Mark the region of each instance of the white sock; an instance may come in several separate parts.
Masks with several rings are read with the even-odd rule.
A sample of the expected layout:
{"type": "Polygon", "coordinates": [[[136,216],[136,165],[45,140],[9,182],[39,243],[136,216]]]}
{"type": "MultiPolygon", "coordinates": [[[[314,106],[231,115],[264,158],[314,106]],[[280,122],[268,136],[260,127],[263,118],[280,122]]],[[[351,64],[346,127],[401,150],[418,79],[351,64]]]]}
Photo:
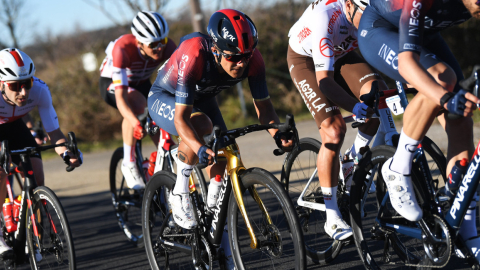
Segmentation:
{"type": "Polygon", "coordinates": [[[123,164],[134,163],[135,161],[135,145],[131,146],[128,145],[124,143],[123,145],[124,155],[123,164]]]}
{"type": "Polygon", "coordinates": [[[398,173],[405,175],[410,175],[412,167],[412,163],[415,152],[417,148],[421,141],[415,140],[409,137],[404,133],[402,129],[399,141],[390,169],[398,173]]]}
{"type": "Polygon", "coordinates": [[[179,160],[176,161],[177,165],[177,177],[175,186],[173,190],[174,195],[175,194],[184,194],[189,193],[189,178],[192,172],[194,165],[189,165],[179,160]]]}
{"type": "Polygon", "coordinates": [[[324,200],[326,208],[327,221],[330,225],[332,223],[339,218],[343,218],[338,207],[337,202],[337,186],[334,187],[321,187],[322,192],[324,197],[324,200]]]}
{"type": "Polygon", "coordinates": [[[369,145],[369,144],[373,138],[373,136],[365,134],[359,130],[358,130],[356,138],[350,150],[349,149],[350,158],[354,159],[359,152],[361,148],[366,146],[369,145]]]}
{"type": "Polygon", "coordinates": [[[460,228],[459,234],[462,236],[463,240],[467,240],[473,237],[477,237],[476,218],[476,211],[478,198],[478,194],[476,194],[474,198],[472,200],[466,213],[462,224],[460,228]]]}

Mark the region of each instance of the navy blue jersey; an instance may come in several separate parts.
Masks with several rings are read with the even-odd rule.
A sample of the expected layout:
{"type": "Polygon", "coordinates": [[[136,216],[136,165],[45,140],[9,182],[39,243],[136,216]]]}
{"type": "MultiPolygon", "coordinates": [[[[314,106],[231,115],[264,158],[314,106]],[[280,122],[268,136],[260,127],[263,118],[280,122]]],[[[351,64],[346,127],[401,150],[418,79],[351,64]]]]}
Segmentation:
{"type": "Polygon", "coordinates": [[[177,49],[170,58],[159,70],[156,80],[151,89],[151,92],[167,91],[174,95],[176,104],[192,105],[198,101],[205,100],[216,95],[222,91],[228,89],[247,77],[252,95],[255,100],[260,100],[269,98],[265,76],[265,65],[260,52],[256,49],[243,74],[240,78],[232,78],[226,73],[220,73],[217,68],[217,64],[211,51],[213,46],[211,37],[198,33],[193,33],[181,39],[181,42],[177,49]]]}
{"type": "Polygon", "coordinates": [[[463,4],[461,0],[377,0],[370,0],[370,6],[375,9],[379,15],[399,29],[399,52],[406,51],[411,51],[420,52],[424,35],[427,35],[466,21],[472,16],[463,4]]]}

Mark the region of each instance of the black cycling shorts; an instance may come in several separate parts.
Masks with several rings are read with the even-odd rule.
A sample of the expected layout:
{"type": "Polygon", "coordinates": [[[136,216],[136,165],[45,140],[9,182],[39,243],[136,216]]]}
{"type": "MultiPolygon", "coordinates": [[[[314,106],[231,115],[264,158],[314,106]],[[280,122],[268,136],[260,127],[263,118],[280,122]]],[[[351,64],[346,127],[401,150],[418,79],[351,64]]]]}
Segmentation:
{"type": "MultiPolygon", "coordinates": [[[[29,129],[23,121],[22,119],[18,119],[12,122],[3,124],[0,125],[0,141],[7,140],[8,144],[10,150],[15,150],[22,149],[26,147],[34,147],[38,146],[34,138],[29,129]]],[[[17,155],[12,155],[12,162],[18,165],[20,162],[20,157],[17,155]]],[[[41,154],[37,153],[32,155],[31,157],[36,157],[41,158],[41,154]]]]}
{"type": "MultiPolygon", "coordinates": [[[[112,78],[100,77],[99,85],[100,91],[100,93],[102,97],[106,102],[108,104],[116,109],[118,109],[116,104],[115,91],[114,87],[112,85],[112,78]]],[[[143,94],[144,97],[147,98],[149,92],[152,85],[150,81],[148,80],[147,80],[137,85],[131,86],[129,86],[129,91],[134,90],[138,91],[143,94]]]]}

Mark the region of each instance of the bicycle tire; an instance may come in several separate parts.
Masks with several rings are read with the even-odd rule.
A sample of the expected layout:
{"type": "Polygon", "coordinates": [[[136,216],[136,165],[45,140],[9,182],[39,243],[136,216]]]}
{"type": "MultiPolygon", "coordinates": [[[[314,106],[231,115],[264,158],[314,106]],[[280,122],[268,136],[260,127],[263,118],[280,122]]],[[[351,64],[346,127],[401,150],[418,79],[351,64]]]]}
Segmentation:
{"type": "Polygon", "coordinates": [[[36,215],[34,219],[28,216],[27,235],[27,242],[30,264],[32,269],[76,269],[76,262],[74,245],[68,220],[61,203],[53,191],[46,186],[40,186],[33,191],[34,197],[32,201],[32,209],[36,215]],[[34,220],[38,231],[38,238],[34,234],[32,220],[34,220]],[[35,253],[39,250],[42,258],[39,262],[35,258],[35,253]]]}
{"type": "Polygon", "coordinates": [[[250,246],[250,238],[243,218],[238,209],[237,202],[232,190],[229,202],[228,211],[228,232],[230,247],[237,270],[250,269],[306,269],[305,247],[299,221],[292,203],[281,183],[270,173],[260,168],[252,168],[240,173],[239,178],[242,188],[244,205],[257,240],[260,246],[254,250],[250,246]],[[273,223],[268,226],[264,215],[250,192],[251,186],[255,188],[273,223]],[[272,242],[262,248],[261,243],[272,242]]]}
{"type": "MultiPolygon", "coordinates": [[[[357,170],[355,172],[351,190],[350,217],[352,227],[354,235],[354,239],[359,255],[367,269],[387,269],[391,267],[398,267],[398,264],[418,264],[425,256],[425,251],[422,240],[394,233],[389,233],[379,228],[375,220],[377,217],[394,219],[398,222],[413,226],[413,223],[406,220],[398,214],[388,202],[383,212],[379,214],[379,206],[386,192],[386,186],[381,173],[381,168],[386,161],[395,154],[395,147],[382,145],[374,148],[366,153],[361,160],[357,170]],[[369,173],[373,173],[376,184],[376,192],[372,194],[366,193],[366,180],[369,173]],[[395,253],[387,253],[386,257],[384,250],[386,240],[395,253]]],[[[426,184],[422,184],[423,178],[418,174],[418,170],[414,168],[412,171],[412,181],[417,200],[420,205],[423,205],[428,195],[426,184]]]]}
{"type": "Polygon", "coordinates": [[[114,152],[111,159],[109,172],[110,188],[114,210],[120,229],[124,232],[125,236],[135,245],[140,245],[142,237],[141,218],[141,209],[143,190],[141,192],[128,188],[128,187],[121,171],[121,165],[123,161],[123,147],[119,147],[114,152]]]}
{"type": "MultiPolygon", "coordinates": [[[[174,250],[169,244],[162,244],[159,240],[160,235],[174,234],[179,235],[182,229],[173,222],[173,218],[166,220],[169,211],[166,205],[168,190],[172,189],[176,181],[176,175],[168,171],[159,171],[152,176],[146,187],[142,205],[142,227],[144,238],[145,248],[151,268],[155,270],[164,269],[194,269],[191,257],[179,251],[174,250]],[[162,233],[161,229],[162,225],[166,227],[162,233]],[[168,221],[168,224],[163,224],[168,221]]],[[[166,236],[165,239],[172,241],[186,240],[185,236],[170,237],[166,236]]]]}
{"type": "MultiPolygon", "coordinates": [[[[287,178],[289,181],[288,192],[299,218],[304,238],[306,254],[313,262],[317,264],[321,263],[325,264],[334,260],[341,251],[343,246],[342,241],[334,240],[325,233],[324,228],[324,223],[326,220],[326,213],[323,211],[314,210],[310,208],[299,206],[297,202],[299,197],[316,168],[317,156],[322,145],[318,140],[311,138],[302,138],[299,143],[299,147],[297,147],[287,155],[284,163],[285,175],[281,183],[286,184],[287,178]]],[[[313,202],[319,202],[323,203],[323,198],[317,174],[309,188],[308,192],[305,196],[311,197],[313,202]]],[[[342,210],[342,216],[347,217],[348,213],[348,208],[345,214],[342,210]]],[[[341,198],[341,196],[336,197],[341,198]]]]}

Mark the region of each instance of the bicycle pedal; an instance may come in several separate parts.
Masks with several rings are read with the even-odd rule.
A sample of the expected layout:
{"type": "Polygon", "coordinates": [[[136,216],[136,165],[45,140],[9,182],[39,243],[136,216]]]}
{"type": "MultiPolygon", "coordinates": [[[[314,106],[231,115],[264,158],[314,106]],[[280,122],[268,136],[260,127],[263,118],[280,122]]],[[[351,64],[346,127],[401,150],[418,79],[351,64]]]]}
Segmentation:
{"type": "Polygon", "coordinates": [[[12,270],[16,268],[15,265],[15,263],[13,259],[7,259],[5,260],[4,258],[3,262],[4,260],[4,265],[6,270],[12,270]]]}

